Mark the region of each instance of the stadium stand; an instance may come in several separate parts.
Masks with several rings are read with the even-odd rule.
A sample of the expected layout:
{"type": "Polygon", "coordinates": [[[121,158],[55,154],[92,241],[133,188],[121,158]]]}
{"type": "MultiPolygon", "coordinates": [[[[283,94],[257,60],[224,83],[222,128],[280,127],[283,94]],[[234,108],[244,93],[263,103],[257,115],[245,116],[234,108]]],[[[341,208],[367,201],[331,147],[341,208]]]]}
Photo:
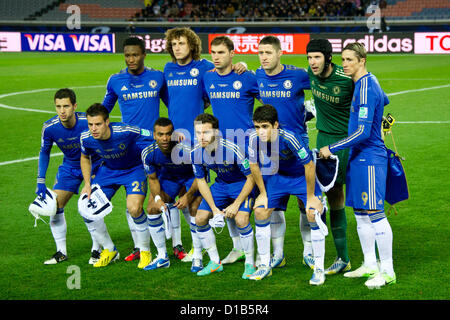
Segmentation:
{"type": "Polygon", "coordinates": [[[385,17],[400,19],[411,18],[419,19],[438,18],[448,18],[450,15],[450,0],[429,0],[425,1],[421,0],[398,0],[394,1],[390,0],[392,1],[387,1],[387,6],[383,13],[385,17]]]}
{"type": "Polygon", "coordinates": [[[68,18],[66,11],[69,5],[76,5],[80,7],[82,21],[157,21],[166,22],[179,21],[186,22],[209,21],[234,21],[238,22],[255,21],[299,21],[336,20],[362,20],[367,17],[366,12],[367,7],[372,4],[379,4],[383,16],[389,19],[448,19],[450,15],[450,0],[301,0],[159,0],[20,0],[1,0],[0,5],[0,20],[29,20],[52,21],[63,21],[68,18]]]}
{"type": "Polygon", "coordinates": [[[0,3],[0,20],[24,20],[31,15],[33,15],[38,9],[45,8],[51,5],[55,0],[23,0],[19,1],[15,0],[2,0],[0,3]]]}

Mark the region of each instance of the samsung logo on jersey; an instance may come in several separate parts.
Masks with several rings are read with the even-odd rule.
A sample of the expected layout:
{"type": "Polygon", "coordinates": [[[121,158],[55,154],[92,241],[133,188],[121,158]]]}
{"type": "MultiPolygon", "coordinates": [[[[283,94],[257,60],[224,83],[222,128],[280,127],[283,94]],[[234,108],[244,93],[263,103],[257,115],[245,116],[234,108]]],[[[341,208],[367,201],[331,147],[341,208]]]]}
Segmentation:
{"type": "Polygon", "coordinates": [[[318,97],[320,99],[328,102],[335,103],[339,104],[340,102],[340,97],[335,97],[324,93],[317,90],[313,88],[312,87],[312,92],[314,96],[318,97]]]}
{"type": "Polygon", "coordinates": [[[196,86],[198,82],[198,80],[196,79],[178,79],[174,80],[168,80],[167,83],[168,86],[196,86]]]}
{"type": "Polygon", "coordinates": [[[239,99],[240,97],[240,92],[233,92],[227,91],[229,92],[211,92],[210,94],[210,98],[213,99],[239,99]]]}
{"type": "Polygon", "coordinates": [[[260,96],[263,98],[290,98],[291,96],[291,91],[283,91],[276,90],[272,91],[260,91],[260,96]]]}
{"type": "Polygon", "coordinates": [[[158,97],[158,91],[154,90],[155,91],[145,91],[123,94],[123,100],[125,101],[137,99],[142,99],[158,97]]]}

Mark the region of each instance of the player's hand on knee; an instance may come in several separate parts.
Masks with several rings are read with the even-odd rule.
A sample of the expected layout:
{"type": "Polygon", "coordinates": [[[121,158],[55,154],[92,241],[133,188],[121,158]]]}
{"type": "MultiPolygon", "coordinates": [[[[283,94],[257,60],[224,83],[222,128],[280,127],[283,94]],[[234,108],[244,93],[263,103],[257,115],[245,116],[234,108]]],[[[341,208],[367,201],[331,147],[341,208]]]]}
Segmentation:
{"type": "Polygon", "coordinates": [[[260,193],[258,197],[256,199],[253,208],[256,208],[261,206],[265,209],[268,209],[268,198],[266,193],[260,193]]]}

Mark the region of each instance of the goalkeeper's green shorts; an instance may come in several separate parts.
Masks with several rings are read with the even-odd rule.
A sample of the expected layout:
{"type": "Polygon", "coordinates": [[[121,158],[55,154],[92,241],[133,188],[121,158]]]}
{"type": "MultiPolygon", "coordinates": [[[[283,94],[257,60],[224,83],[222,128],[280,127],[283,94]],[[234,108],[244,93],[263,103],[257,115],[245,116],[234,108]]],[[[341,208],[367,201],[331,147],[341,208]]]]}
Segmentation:
{"type": "MultiPolygon", "coordinates": [[[[349,155],[349,149],[345,149],[338,152],[334,154],[337,155],[339,159],[339,165],[338,174],[336,180],[336,184],[344,185],[346,181],[346,172],[349,155]]],[[[316,145],[318,150],[323,147],[334,143],[347,137],[347,135],[341,136],[343,135],[334,135],[326,133],[322,131],[318,131],[317,140],[316,145]]]]}

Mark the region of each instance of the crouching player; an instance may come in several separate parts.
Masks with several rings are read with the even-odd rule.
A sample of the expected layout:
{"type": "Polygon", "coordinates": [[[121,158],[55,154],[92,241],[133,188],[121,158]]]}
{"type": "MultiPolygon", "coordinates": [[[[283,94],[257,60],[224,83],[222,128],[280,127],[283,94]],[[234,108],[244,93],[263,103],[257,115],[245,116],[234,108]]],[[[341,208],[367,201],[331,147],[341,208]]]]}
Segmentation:
{"type": "Polygon", "coordinates": [[[209,223],[210,218],[222,220],[224,226],[223,216],[234,219],[240,235],[241,244],[245,253],[245,268],[241,278],[246,279],[254,272],[254,245],[253,230],[249,219],[254,199],[254,183],[250,170],[247,158],[241,148],[232,142],[221,137],[219,129],[219,120],[210,114],[201,114],[195,118],[194,127],[198,143],[191,152],[191,158],[198,187],[203,199],[198,209],[196,217],[197,231],[203,247],[207,250],[210,260],[207,266],[199,271],[196,275],[203,276],[222,271],[223,267],[219,257],[214,232],[209,223]],[[217,175],[214,183],[209,187],[206,180],[208,169],[213,170],[217,175]]]}
{"type": "MultiPolygon", "coordinates": [[[[54,102],[57,115],[43,123],[41,142],[41,147],[39,155],[37,185],[36,194],[45,199],[47,187],[46,188],[45,179],[50,159],[50,152],[54,142],[64,154],[63,163],[58,169],[53,189],[57,196],[57,211],[55,216],[51,217],[50,222],[50,228],[56,244],[56,252],[50,259],[45,261],[44,264],[55,264],[67,260],[66,234],[67,228],[64,209],[73,194],[77,194],[83,179],[80,167],[80,136],[82,132],[88,129],[86,117],[84,113],[75,111],[77,107],[76,96],[74,91],[68,88],[58,89],[54,96],[54,102]]],[[[98,259],[100,255],[100,247],[92,235],[92,229],[90,223],[85,223],[91,235],[93,242],[89,263],[94,264],[98,259]]],[[[98,157],[93,157],[93,173],[99,164],[98,157]]]]}
{"type": "Polygon", "coordinates": [[[320,189],[315,183],[315,168],[311,152],[298,136],[290,131],[282,129],[279,125],[277,111],[272,105],[264,105],[257,108],[253,115],[253,120],[255,131],[250,135],[248,151],[251,171],[260,193],[255,202],[255,233],[257,248],[261,261],[257,271],[249,277],[253,280],[261,280],[265,277],[272,275],[272,266],[277,265],[277,261],[270,261],[270,242],[271,238],[270,217],[275,208],[286,210],[289,196],[294,195],[306,205],[307,211],[307,217],[311,227],[311,236],[315,261],[314,272],[310,280],[311,285],[322,285],[325,280],[324,266],[325,244],[325,236],[318,226],[315,217],[315,210],[322,214],[323,205],[319,197],[321,193],[320,189]]]}
{"type": "MultiPolygon", "coordinates": [[[[159,268],[166,268],[170,266],[170,262],[167,254],[165,234],[161,230],[163,223],[161,208],[163,207],[170,212],[170,217],[178,214],[179,209],[185,209],[189,210],[191,218],[190,223],[193,247],[193,259],[198,262],[202,257],[202,251],[201,244],[196,232],[195,223],[195,215],[198,207],[201,201],[194,175],[190,159],[190,147],[172,140],[174,129],[172,122],[167,118],[162,117],[157,119],[154,125],[154,135],[155,141],[142,151],[142,160],[148,179],[151,195],[149,196],[147,209],[150,232],[151,237],[158,251],[158,256],[143,270],[151,270],[159,268]],[[183,188],[187,190],[176,202],[175,199],[183,188]]],[[[197,271],[195,267],[193,263],[193,270],[197,271]]],[[[178,233],[171,233],[174,235],[178,233]]]]}
{"type": "MultiPolygon", "coordinates": [[[[93,179],[92,184],[98,184],[110,201],[120,186],[125,186],[126,194],[126,206],[134,221],[140,252],[140,261],[137,268],[143,268],[151,262],[150,245],[150,236],[148,227],[147,216],[143,209],[143,205],[147,189],[147,182],[141,159],[141,151],[152,142],[152,132],[135,126],[127,125],[123,123],[110,123],[108,110],[102,104],[96,103],[88,108],[86,112],[89,129],[81,134],[81,157],[80,162],[85,184],[82,193],[87,193],[90,197],[91,189],[91,156],[100,156],[104,162],[93,179]]],[[[94,233],[96,239],[104,248],[98,261],[93,267],[104,267],[119,258],[119,254],[107,230],[104,219],[90,222],[96,225],[94,233]]]]}

